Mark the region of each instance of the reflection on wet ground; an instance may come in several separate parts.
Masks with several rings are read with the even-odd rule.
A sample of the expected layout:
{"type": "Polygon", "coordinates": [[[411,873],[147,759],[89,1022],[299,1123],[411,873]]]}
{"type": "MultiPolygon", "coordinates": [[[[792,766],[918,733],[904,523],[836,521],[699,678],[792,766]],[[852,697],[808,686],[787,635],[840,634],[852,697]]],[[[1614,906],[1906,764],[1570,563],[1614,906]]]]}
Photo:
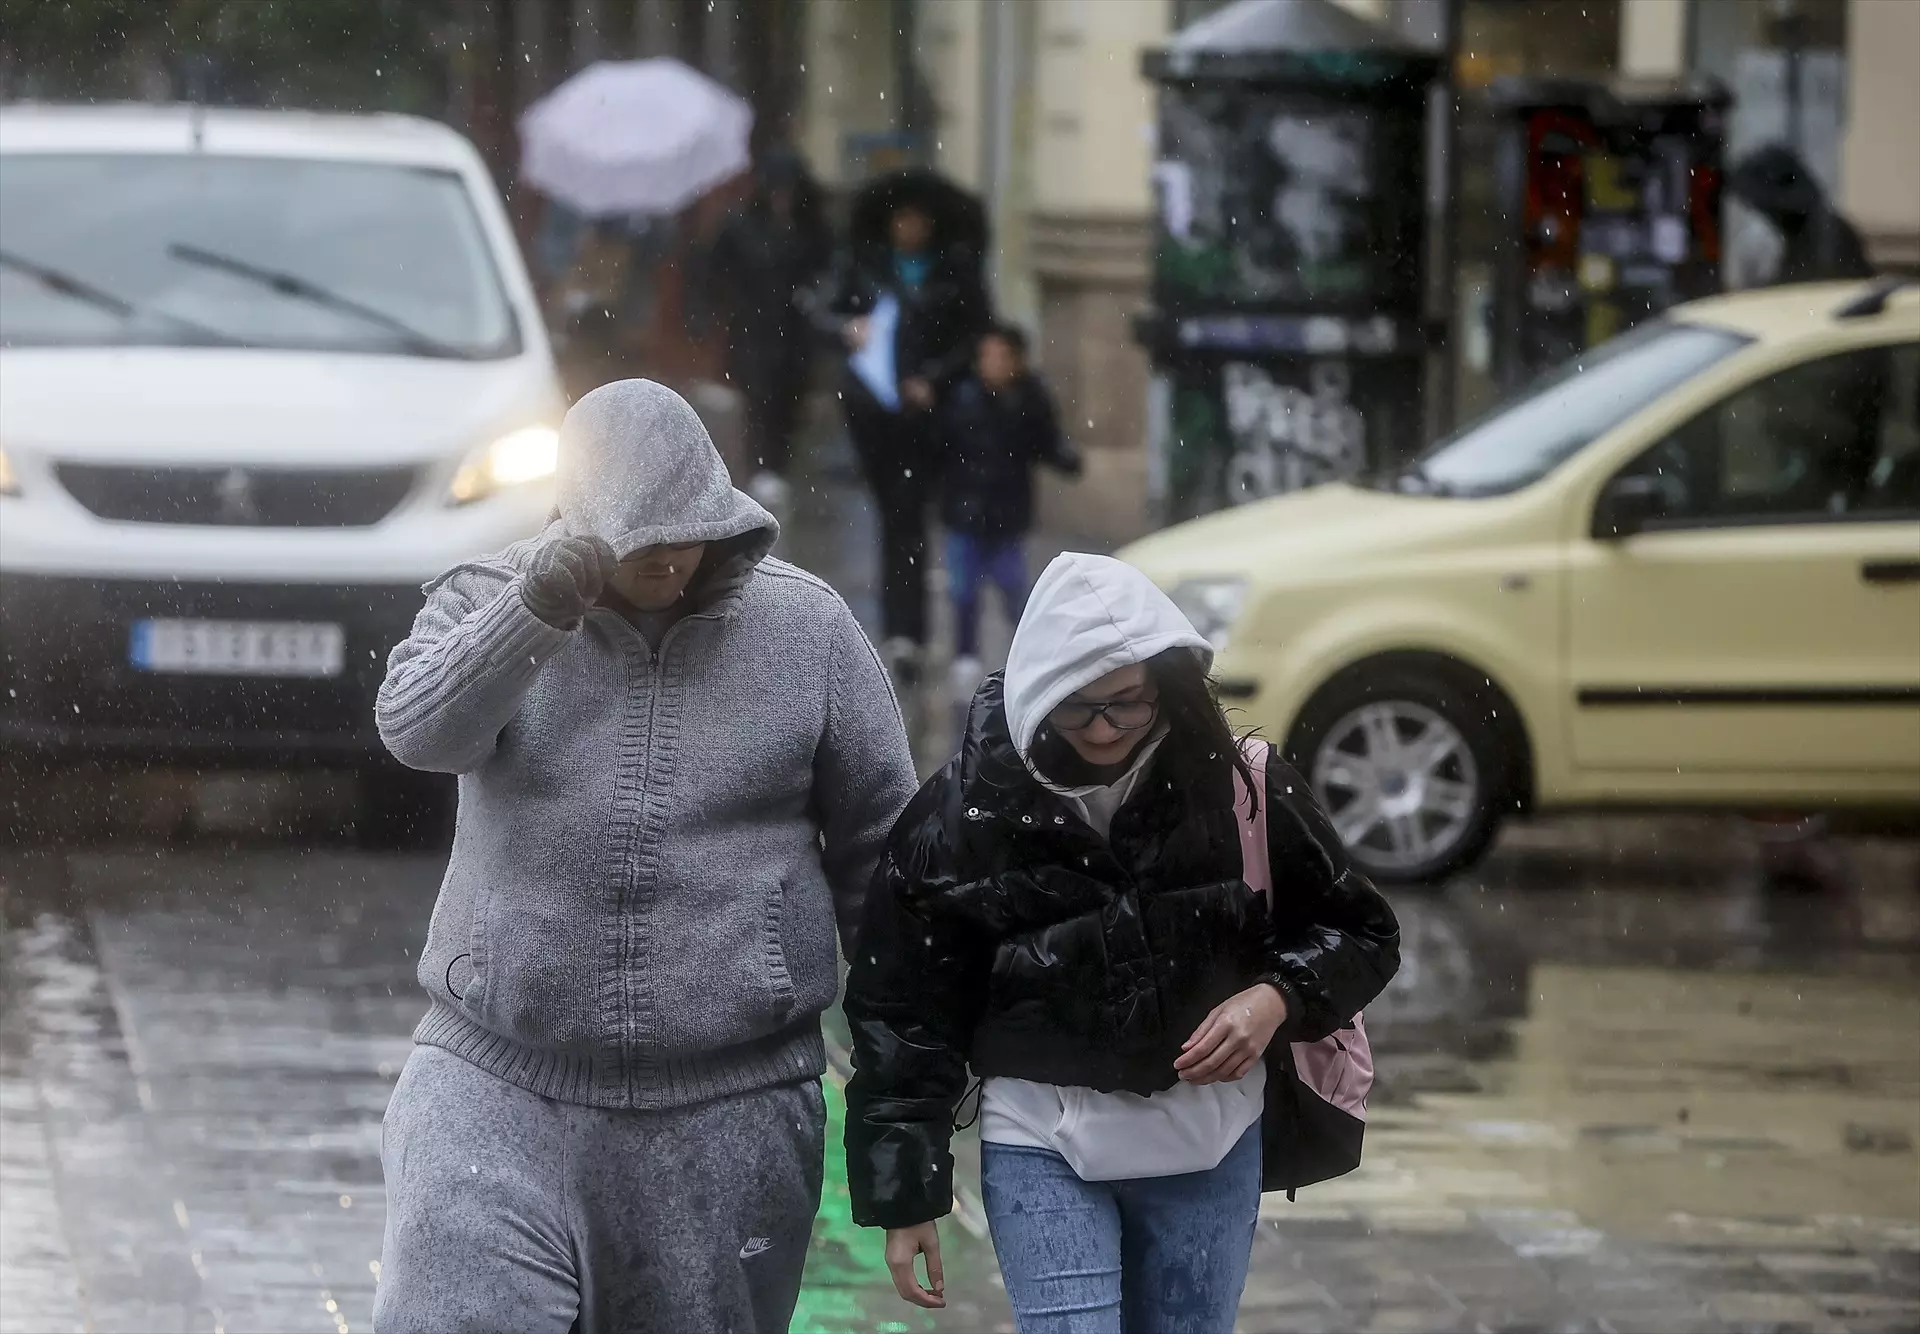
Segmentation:
{"type": "Polygon", "coordinates": [[[1483,873],[1428,897],[1398,896],[1408,963],[1368,1019],[1381,1072],[1361,1171],[1265,1208],[1270,1227],[1242,1317],[1247,1329],[1895,1330],[1920,1322],[1920,878],[1913,848],[1850,844],[1851,884],[1828,896],[1769,892],[1735,830],[1707,821],[1570,821],[1515,831],[1483,873]]]}
{"type": "MultiPolygon", "coordinates": [[[[1851,843],[1852,884],[1831,896],[1766,891],[1737,832],[1710,822],[1573,821],[1515,831],[1482,873],[1436,892],[1398,894],[1408,962],[1369,1017],[1381,1070],[1364,1167],[1351,1177],[1269,1202],[1241,1323],[1245,1330],[1913,1330],[1920,1301],[1920,849],[1851,843]]],[[[437,858],[201,840],[183,846],[122,841],[88,851],[0,852],[6,930],[0,988],[0,1330],[366,1330],[382,1217],[378,1120],[419,1009],[410,971],[439,875],[437,858]]],[[[971,1190],[948,1233],[956,1311],[923,1320],[889,1295],[876,1236],[851,1227],[842,1192],[828,1191],[797,1330],[996,1329],[1006,1322],[971,1190]]],[[[962,1145],[962,1180],[973,1179],[975,1152],[962,1145]]]]}

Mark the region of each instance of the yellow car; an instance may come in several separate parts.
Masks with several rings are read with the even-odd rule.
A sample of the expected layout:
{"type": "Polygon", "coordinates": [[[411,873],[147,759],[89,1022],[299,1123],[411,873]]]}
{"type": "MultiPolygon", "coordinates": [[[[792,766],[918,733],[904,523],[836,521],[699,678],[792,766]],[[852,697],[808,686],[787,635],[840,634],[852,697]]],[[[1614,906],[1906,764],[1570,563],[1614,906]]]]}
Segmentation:
{"type": "Polygon", "coordinates": [[[1582,355],[1377,483],[1330,485],[1233,509],[1160,532],[1120,553],[1168,590],[1215,645],[1223,697],[1286,752],[1319,793],[1357,862],[1382,880],[1430,880],[1473,862],[1509,811],[1636,807],[1909,813],[1920,809],[1920,286],[1890,281],[1790,287],[1694,302],[1582,355]]]}

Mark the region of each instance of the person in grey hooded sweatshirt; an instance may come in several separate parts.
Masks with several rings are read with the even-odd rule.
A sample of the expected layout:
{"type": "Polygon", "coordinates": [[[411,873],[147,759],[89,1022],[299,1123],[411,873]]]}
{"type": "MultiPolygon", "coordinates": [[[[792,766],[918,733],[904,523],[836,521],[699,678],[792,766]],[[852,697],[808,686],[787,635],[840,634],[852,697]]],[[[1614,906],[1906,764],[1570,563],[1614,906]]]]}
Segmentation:
{"type": "Polygon", "coordinates": [[[404,764],[460,776],[454,847],[417,973],[432,1002],[389,1105],[382,1140],[389,1208],[374,1326],[384,1334],[424,1331],[785,1331],[795,1304],[823,1172],[825,1056],[819,1018],[838,990],[834,926],[848,940],[887,832],[916,784],[901,716],[880,661],[844,603],[824,582],[770,556],[777,523],[731,484],[706,430],[683,399],[651,381],[603,385],[574,404],[562,429],[558,515],[541,535],[436,579],[409,638],[394,651],[376,709],[382,738],[404,764]]]}

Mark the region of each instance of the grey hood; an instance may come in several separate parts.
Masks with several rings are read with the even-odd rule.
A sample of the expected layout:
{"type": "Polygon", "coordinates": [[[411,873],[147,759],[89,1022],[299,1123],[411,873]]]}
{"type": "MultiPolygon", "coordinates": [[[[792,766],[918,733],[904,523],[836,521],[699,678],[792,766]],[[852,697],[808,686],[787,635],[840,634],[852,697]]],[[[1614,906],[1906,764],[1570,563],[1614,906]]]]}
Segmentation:
{"type": "Polygon", "coordinates": [[[698,414],[682,397],[664,386],[645,379],[625,379],[600,386],[578,400],[567,413],[561,429],[557,483],[560,515],[567,533],[602,537],[622,559],[647,546],[696,542],[732,544],[755,564],[771,550],[779,534],[779,523],[756,502],[732,486],[729,474],[698,414]]]}

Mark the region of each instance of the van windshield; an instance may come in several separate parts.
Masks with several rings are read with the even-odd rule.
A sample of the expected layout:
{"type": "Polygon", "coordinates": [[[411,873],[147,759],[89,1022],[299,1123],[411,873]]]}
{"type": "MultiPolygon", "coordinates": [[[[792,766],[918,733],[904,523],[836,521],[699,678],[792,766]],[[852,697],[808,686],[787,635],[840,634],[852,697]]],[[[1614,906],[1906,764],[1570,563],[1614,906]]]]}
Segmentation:
{"type": "Polygon", "coordinates": [[[1548,371],[1472,423],[1431,446],[1403,470],[1385,479],[1384,487],[1410,494],[1455,497],[1487,497],[1508,494],[1538,481],[1577,452],[1694,375],[1745,346],[1751,339],[1722,329],[1658,319],[1608,341],[1548,371]]]}
{"type": "Polygon", "coordinates": [[[503,358],[519,351],[518,327],[463,181],[451,172],[388,164],[205,155],[14,154],[0,155],[0,346],[233,346],[466,358],[503,358]]]}

